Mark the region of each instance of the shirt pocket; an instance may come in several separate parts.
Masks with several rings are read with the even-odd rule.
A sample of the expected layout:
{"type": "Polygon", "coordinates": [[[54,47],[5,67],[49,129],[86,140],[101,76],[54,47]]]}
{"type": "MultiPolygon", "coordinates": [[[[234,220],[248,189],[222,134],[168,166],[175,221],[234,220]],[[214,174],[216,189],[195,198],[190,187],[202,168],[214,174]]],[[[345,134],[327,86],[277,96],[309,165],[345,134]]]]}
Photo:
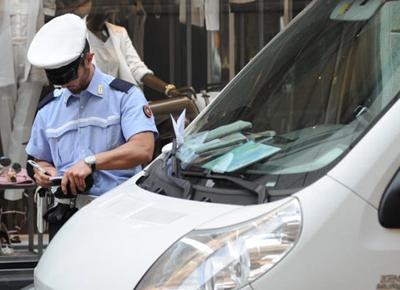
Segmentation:
{"type": "Polygon", "coordinates": [[[89,148],[93,154],[106,151],[113,149],[124,142],[121,130],[120,119],[119,115],[113,115],[106,118],[95,117],[91,117],[87,118],[81,120],[80,124],[81,132],[82,133],[79,137],[79,143],[82,144],[82,147],[89,148]]]}
{"type": "Polygon", "coordinates": [[[76,142],[77,140],[77,136],[78,124],[71,124],[55,129],[47,129],[46,134],[48,138],[51,151],[52,158],[54,163],[57,167],[63,167],[68,164],[72,163],[75,159],[77,146],[76,142]]]}

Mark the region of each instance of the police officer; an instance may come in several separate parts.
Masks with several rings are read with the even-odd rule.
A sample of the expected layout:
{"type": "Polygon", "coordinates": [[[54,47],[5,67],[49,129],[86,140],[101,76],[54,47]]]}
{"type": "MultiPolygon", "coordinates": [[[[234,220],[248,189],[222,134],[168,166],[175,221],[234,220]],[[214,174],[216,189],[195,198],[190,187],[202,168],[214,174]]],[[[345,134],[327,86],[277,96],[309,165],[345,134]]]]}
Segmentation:
{"type": "MultiPolygon", "coordinates": [[[[47,77],[52,84],[59,86],[42,103],[35,119],[26,152],[34,157],[50,176],[62,175],[61,189],[66,193],[69,187],[73,195],[85,191],[85,178],[93,173],[94,183],[88,193],[93,196],[98,196],[123,182],[140,170],[142,165],[151,160],[154,147],[154,138],[157,133],[152,113],[141,90],[132,84],[103,73],[92,64],[93,57],[86,39],[87,33],[86,26],[82,19],[72,14],[66,14],[52,19],[37,32],[28,50],[28,59],[34,66],[45,69],[47,77]]],[[[52,184],[48,175],[36,170],[34,176],[38,184],[47,188],[52,184]]]]}

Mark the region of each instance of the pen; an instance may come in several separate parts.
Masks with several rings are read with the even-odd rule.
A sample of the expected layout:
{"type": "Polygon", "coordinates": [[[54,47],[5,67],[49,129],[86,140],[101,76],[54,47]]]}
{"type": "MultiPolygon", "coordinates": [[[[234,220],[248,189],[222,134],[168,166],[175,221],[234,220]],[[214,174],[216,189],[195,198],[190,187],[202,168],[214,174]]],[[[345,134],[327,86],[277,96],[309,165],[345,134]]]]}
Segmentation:
{"type": "Polygon", "coordinates": [[[42,167],[37,163],[36,162],[32,160],[28,160],[27,162],[32,166],[37,169],[44,174],[50,176],[50,174],[42,167]]]}

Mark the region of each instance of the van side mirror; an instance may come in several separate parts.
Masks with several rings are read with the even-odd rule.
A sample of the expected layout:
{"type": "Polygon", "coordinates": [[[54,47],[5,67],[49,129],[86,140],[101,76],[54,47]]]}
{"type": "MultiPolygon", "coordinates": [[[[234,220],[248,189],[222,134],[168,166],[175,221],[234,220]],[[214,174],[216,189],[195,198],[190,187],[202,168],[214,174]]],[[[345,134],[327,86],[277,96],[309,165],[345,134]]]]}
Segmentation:
{"type": "Polygon", "coordinates": [[[379,205],[378,212],[379,221],[382,226],[386,228],[400,228],[400,170],[398,170],[396,174],[384,192],[379,205]]]}

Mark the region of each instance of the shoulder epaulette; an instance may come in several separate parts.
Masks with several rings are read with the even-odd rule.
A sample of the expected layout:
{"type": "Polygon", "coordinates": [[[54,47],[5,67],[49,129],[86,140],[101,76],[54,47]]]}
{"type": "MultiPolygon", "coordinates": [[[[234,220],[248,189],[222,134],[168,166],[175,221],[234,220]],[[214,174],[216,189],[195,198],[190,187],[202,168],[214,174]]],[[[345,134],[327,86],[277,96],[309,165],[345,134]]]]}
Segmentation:
{"type": "Polygon", "coordinates": [[[131,83],[118,78],[116,78],[110,83],[110,87],[112,87],[112,88],[126,93],[127,92],[135,85],[131,83]]]}
{"type": "Polygon", "coordinates": [[[54,99],[55,101],[54,92],[55,91],[53,91],[48,94],[41,100],[40,101],[38,105],[37,110],[38,111],[49,103],[53,101],[54,99]]]}

